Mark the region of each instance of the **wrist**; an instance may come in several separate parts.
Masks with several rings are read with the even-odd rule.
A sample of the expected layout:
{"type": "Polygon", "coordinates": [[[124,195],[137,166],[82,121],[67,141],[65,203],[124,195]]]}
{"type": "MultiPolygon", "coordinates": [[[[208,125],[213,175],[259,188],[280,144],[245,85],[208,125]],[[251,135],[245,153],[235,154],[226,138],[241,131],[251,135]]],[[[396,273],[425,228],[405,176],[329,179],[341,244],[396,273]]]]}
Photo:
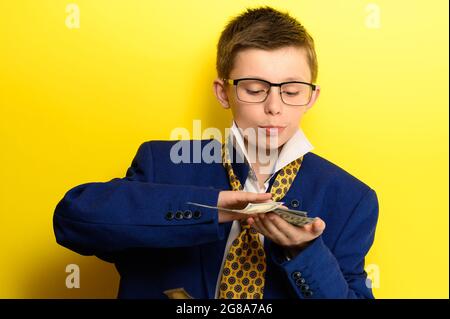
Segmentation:
{"type": "Polygon", "coordinates": [[[310,245],[310,242],[304,242],[304,243],[294,246],[286,247],[286,251],[290,259],[294,258],[310,245]]]}

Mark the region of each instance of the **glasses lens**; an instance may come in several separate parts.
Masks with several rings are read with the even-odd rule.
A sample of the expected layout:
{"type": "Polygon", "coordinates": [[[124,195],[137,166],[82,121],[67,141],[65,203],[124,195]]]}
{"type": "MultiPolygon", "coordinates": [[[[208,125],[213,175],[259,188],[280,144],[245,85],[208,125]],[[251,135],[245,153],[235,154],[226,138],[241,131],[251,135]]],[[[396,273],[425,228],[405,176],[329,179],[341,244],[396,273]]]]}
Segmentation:
{"type": "Polygon", "coordinates": [[[264,101],[270,88],[268,84],[262,81],[254,80],[242,80],[238,82],[237,89],[237,93],[238,99],[245,102],[254,103],[258,103],[264,101]]]}
{"type": "Polygon", "coordinates": [[[291,105],[305,105],[309,103],[311,97],[312,91],[311,86],[305,84],[299,83],[288,83],[281,86],[281,95],[284,103],[291,105]]]}

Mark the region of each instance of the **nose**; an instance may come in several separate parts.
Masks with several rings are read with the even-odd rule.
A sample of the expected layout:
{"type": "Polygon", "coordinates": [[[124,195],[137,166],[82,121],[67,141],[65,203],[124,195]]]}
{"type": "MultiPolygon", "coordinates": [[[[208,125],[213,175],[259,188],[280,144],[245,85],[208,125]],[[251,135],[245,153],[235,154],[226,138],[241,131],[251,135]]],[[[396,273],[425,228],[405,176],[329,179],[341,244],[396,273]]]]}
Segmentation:
{"type": "Polygon", "coordinates": [[[279,90],[281,89],[278,87],[272,87],[269,92],[269,93],[265,102],[265,111],[266,113],[274,115],[281,114],[283,109],[283,102],[281,98],[279,90]]]}

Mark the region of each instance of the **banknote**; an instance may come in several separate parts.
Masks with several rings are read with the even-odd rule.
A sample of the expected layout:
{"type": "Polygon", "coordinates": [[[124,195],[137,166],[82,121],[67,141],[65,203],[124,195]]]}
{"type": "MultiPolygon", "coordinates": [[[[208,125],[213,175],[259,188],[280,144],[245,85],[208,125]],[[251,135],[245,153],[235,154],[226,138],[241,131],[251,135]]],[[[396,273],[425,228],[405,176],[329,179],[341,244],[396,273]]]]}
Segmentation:
{"type": "Polygon", "coordinates": [[[307,213],[303,211],[295,211],[281,207],[276,209],[273,212],[277,214],[283,219],[289,223],[298,226],[303,226],[312,223],[316,219],[308,217],[307,218],[307,213]]]}
{"type": "Polygon", "coordinates": [[[312,223],[314,219],[307,216],[307,212],[303,211],[289,209],[282,206],[285,202],[278,202],[256,203],[249,203],[245,208],[241,209],[231,209],[215,206],[206,205],[198,203],[190,202],[186,202],[189,204],[201,207],[209,208],[218,209],[225,211],[251,215],[254,214],[258,214],[270,212],[273,212],[277,214],[286,221],[291,224],[298,226],[303,226],[307,224],[312,223]]]}
{"type": "Polygon", "coordinates": [[[246,214],[255,214],[266,213],[274,210],[284,204],[284,202],[278,202],[256,203],[248,203],[248,204],[245,208],[241,209],[229,209],[221,207],[215,206],[211,206],[198,203],[191,202],[187,202],[187,204],[191,204],[196,206],[208,208],[219,209],[223,211],[233,212],[237,213],[246,214]]]}

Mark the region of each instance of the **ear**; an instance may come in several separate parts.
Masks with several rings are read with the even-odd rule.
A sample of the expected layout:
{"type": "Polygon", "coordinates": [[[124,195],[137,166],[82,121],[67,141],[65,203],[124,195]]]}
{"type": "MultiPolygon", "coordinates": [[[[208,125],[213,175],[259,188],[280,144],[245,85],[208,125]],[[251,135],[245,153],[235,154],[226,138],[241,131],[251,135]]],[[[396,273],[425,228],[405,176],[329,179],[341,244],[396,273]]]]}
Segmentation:
{"type": "Polygon", "coordinates": [[[215,95],[217,99],[223,107],[223,108],[227,109],[230,108],[229,100],[226,88],[227,88],[227,84],[221,79],[220,78],[216,78],[213,82],[213,90],[215,95]]]}
{"type": "Polygon", "coordinates": [[[311,100],[307,106],[306,105],[305,112],[307,111],[314,105],[318,98],[320,94],[320,86],[317,85],[315,91],[313,91],[313,96],[312,94],[311,100]]]}

